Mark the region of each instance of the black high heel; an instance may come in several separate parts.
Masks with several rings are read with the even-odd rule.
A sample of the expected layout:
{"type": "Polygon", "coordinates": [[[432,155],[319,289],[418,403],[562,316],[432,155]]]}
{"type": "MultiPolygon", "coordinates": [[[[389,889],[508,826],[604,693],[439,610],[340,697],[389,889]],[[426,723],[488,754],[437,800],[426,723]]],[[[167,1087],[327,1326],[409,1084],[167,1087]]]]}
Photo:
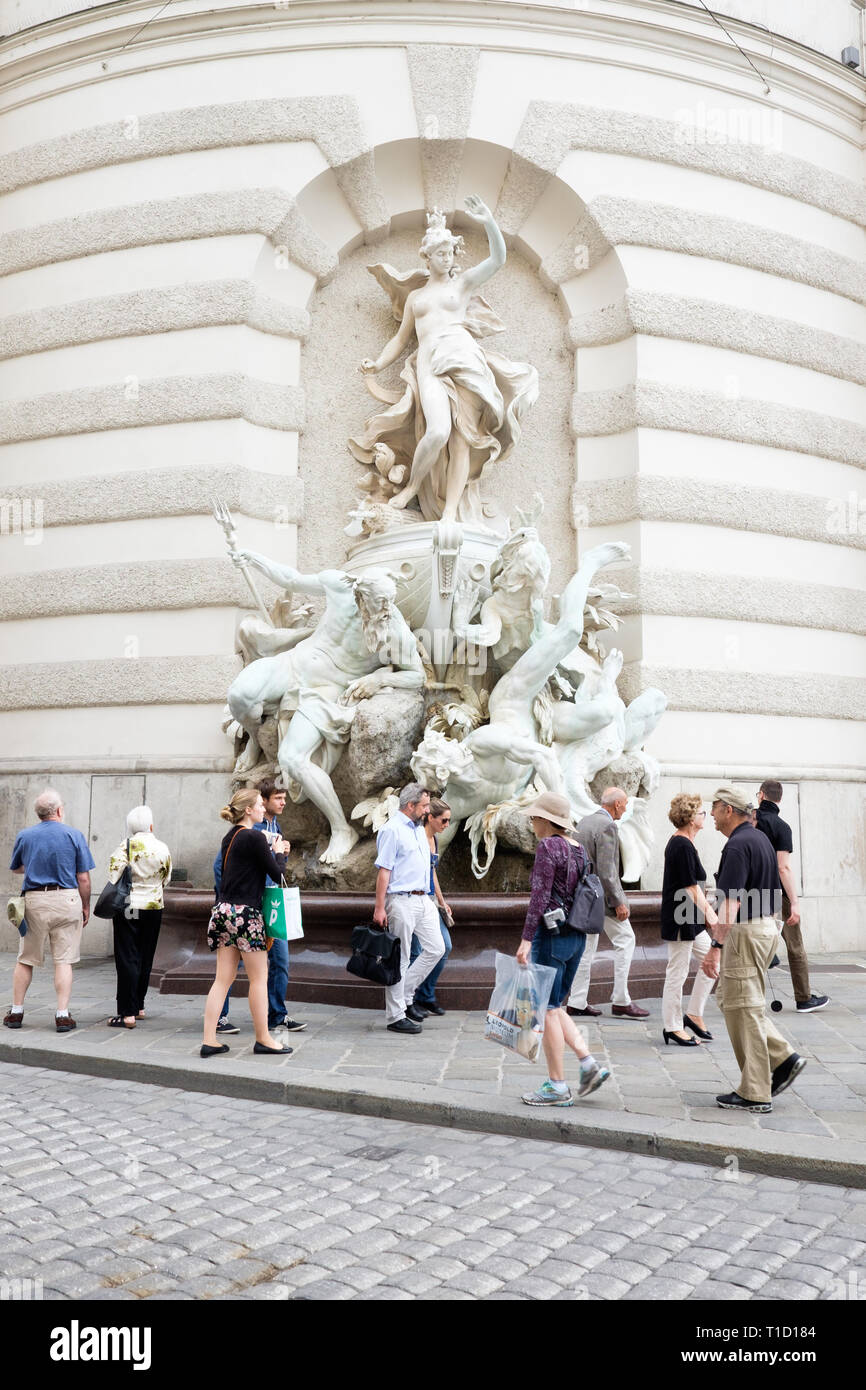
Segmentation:
{"type": "Polygon", "coordinates": [[[688,1016],[684,1016],[684,1026],[688,1028],[695,1033],[697,1037],[703,1041],[713,1041],[713,1035],[708,1031],[702,1029],[688,1016]]]}
{"type": "Polygon", "coordinates": [[[696,1038],[683,1039],[678,1036],[676,1032],[663,1029],[663,1035],[666,1046],[671,1041],[681,1046],[698,1046],[696,1038]]]}

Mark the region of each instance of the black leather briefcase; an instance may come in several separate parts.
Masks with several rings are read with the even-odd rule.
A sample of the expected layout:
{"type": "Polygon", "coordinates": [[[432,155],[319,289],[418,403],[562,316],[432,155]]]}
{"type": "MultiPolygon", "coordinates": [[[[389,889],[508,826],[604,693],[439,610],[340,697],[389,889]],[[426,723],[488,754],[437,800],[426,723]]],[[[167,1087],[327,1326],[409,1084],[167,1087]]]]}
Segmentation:
{"type": "Polygon", "coordinates": [[[401,975],[401,947],[399,938],[374,923],[356,925],[351,934],[352,954],[346,966],[348,972],[365,979],[387,986],[397,983],[401,975]]]}

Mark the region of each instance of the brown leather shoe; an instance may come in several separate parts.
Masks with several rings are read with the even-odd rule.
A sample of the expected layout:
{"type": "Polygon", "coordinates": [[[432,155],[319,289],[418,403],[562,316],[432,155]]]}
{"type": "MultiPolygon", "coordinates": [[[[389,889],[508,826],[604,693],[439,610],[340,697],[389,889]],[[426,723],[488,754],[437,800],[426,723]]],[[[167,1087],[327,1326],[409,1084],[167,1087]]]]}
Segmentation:
{"type": "Polygon", "coordinates": [[[55,1015],[55,1020],[56,1032],[61,1033],[71,1031],[77,1027],[77,1022],[69,1015],[63,1016],[55,1015]]]}
{"type": "Polygon", "coordinates": [[[612,1005],[611,1008],[612,1015],[616,1017],[635,1018],[637,1019],[650,1017],[649,1011],[642,1009],[632,1002],[627,1006],[612,1005]]]}
{"type": "Polygon", "coordinates": [[[17,1029],[21,1028],[23,1019],[23,1013],[12,1013],[11,1011],[3,1018],[3,1025],[13,1029],[17,1029]]]}
{"type": "Polygon", "coordinates": [[[575,1017],[594,1017],[601,1016],[602,1011],[588,1005],[582,1009],[567,1007],[566,1011],[568,1016],[575,1017]]]}

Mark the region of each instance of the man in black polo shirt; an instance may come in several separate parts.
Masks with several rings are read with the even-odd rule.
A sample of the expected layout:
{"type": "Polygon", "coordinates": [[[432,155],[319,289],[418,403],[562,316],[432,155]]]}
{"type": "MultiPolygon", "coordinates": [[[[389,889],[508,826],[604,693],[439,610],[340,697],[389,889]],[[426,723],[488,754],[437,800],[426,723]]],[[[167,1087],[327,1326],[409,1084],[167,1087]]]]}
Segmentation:
{"type": "Polygon", "coordinates": [[[766,1017],[766,972],[778,941],[778,925],[774,915],[781,903],[781,888],[775,854],[766,836],[748,823],[749,800],[733,788],[721,787],[714,794],[711,811],[716,828],[727,840],[716,877],[718,922],[701,968],[712,978],[719,978],[717,997],[741,1074],[737,1090],[715,1098],[719,1107],[765,1113],[772,1111],[772,1097],[787,1088],[807,1064],[799,1057],[766,1017]]]}
{"type": "Polygon", "coordinates": [[[756,825],[768,838],[776,854],[782,889],[782,934],[786,947],[797,1011],[805,1013],[823,1009],[829,1002],[829,996],[813,994],[810,986],[808,962],[801,931],[799,905],[790,858],[793,848],[793,839],[790,827],[780,816],[779,807],[783,791],[782,784],[776,780],[768,779],[761,784],[757,799],[756,825]]]}

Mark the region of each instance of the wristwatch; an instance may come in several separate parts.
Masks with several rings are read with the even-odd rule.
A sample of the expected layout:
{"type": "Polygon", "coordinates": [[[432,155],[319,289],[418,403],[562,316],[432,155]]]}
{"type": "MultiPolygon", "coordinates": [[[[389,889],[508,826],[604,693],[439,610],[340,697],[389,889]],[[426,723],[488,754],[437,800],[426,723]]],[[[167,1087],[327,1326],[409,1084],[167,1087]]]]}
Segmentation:
{"type": "Polygon", "coordinates": [[[711,939],[711,948],[717,949],[721,951],[723,948],[723,943],[718,942],[714,939],[711,939]]]}

